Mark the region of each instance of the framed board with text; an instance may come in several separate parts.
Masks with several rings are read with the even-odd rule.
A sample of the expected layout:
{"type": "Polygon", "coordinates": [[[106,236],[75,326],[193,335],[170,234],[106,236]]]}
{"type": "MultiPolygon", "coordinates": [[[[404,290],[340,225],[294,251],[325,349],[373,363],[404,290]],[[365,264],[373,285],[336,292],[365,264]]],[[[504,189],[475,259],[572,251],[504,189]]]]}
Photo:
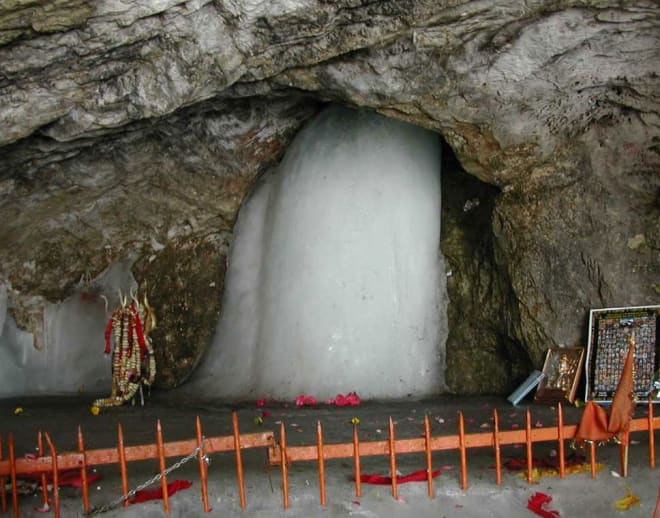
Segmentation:
{"type": "Polygon", "coordinates": [[[658,326],[660,319],[660,305],[631,307],[595,309],[590,311],[587,355],[585,367],[586,373],[586,382],[585,401],[591,401],[607,403],[611,402],[616,391],[631,339],[635,341],[634,384],[634,394],[637,401],[648,401],[650,396],[654,401],[660,402],[660,352],[658,326]]]}

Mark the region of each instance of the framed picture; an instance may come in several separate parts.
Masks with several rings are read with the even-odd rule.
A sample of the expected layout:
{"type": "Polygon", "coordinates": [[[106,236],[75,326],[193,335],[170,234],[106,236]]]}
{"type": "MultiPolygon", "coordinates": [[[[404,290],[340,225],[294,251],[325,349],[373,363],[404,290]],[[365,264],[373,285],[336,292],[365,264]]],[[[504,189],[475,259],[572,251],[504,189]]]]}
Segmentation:
{"type": "Polygon", "coordinates": [[[544,377],[539,385],[534,398],[535,402],[545,403],[567,401],[572,404],[575,400],[576,393],[585,358],[585,347],[550,347],[547,352],[543,368],[544,377]]]}
{"type": "Polygon", "coordinates": [[[634,381],[634,394],[636,401],[647,401],[660,402],[660,349],[658,327],[660,320],[660,306],[628,307],[596,309],[590,311],[589,330],[586,364],[586,374],[587,378],[585,400],[606,403],[611,402],[616,391],[630,342],[633,337],[635,342],[634,381]]]}

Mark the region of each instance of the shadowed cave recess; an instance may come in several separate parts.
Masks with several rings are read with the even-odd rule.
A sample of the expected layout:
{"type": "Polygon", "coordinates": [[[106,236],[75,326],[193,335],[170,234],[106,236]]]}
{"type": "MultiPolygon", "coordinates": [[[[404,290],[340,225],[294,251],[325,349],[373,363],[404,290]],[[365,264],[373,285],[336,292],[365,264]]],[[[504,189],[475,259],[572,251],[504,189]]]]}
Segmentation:
{"type": "Polygon", "coordinates": [[[158,369],[154,389],[234,400],[271,397],[289,400],[300,392],[323,398],[355,390],[364,398],[397,399],[438,394],[506,394],[542,363],[548,346],[586,344],[589,309],[659,304],[660,288],[660,108],[660,41],[655,4],[571,2],[553,5],[505,0],[484,11],[475,2],[257,2],[73,3],[46,8],[42,1],[0,9],[0,397],[31,395],[105,395],[110,389],[110,359],[103,354],[105,326],[122,293],[147,294],[158,321],[151,335],[158,369]]]}

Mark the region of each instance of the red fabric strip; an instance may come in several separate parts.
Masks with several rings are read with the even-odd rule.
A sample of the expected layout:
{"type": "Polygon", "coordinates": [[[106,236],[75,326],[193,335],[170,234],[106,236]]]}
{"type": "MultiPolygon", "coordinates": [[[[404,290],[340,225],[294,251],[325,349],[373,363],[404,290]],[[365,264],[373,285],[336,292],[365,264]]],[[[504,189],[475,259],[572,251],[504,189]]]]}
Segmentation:
{"type": "MultiPolygon", "coordinates": [[[[420,470],[404,476],[398,475],[396,479],[398,484],[413,482],[427,481],[427,474],[426,470],[420,470]]],[[[391,485],[392,481],[392,478],[379,475],[369,474],[365,474],[360,477],[361,482],[369,484],[380,485],[391,485]]],[[[432,471],[432,478],[438,477],[443,472],[440,470],[432,471]]]]}
{"type": "MultiPolygon", "coordinates": [[[[133,503],[140,503],[152,500],[162,499],[162,489],[156,489],[152,490],[143,490],[136,493],[134,498],[130,500],[133,503]]],[[[171,496],[180,490],[190,488],[193,482],[181,480],[176,480],[167,484],[167,492],[168,496],[171,496]]]]}

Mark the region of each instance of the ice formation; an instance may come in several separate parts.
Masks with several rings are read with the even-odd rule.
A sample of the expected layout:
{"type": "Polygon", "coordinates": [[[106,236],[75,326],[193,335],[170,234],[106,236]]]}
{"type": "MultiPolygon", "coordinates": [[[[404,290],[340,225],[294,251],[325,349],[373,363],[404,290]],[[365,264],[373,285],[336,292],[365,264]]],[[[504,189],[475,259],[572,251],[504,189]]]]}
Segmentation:
{"type": "MultiPolygon", "coordinates": [[[[44,343],[37,348],[32,334],[18,328],[11,314],[7,313],[0,331],[0,397],[35,395],[49,395],[82,393],[101,394],[108,392],[111,386],[111,369],[109,356],[104,355],[104,335],[105,325],[119,299],[118,289],[126,293],[137,286],[130,270],[132,261],[122,260],[115,263],[96,279],[80,286],[76,293],[60,303],[47,305],[44,310],[44,343]],[[107,313],[102,295],[108,299],[109,305],[107,313]]],[[[0,293],[0,314],[7,306],[6,287],[0,293]]]]}
{"type": "Polygon", "coordinates": [[[237,222],[223,298],[223,311],[214,341],[197,370],[191,386],[199,394],[230,399],[264,397],[290,400],[303,393],[324,399],[355,390],[362,398],[397,398],[434,394],[444,386],[444,345],[446,338],[446,285],[443,258],[440,253],[440,141],[433,132],[364,111],[331,106],[298,134],[276,172],[265,176],[242,209],[237,222]]]}

